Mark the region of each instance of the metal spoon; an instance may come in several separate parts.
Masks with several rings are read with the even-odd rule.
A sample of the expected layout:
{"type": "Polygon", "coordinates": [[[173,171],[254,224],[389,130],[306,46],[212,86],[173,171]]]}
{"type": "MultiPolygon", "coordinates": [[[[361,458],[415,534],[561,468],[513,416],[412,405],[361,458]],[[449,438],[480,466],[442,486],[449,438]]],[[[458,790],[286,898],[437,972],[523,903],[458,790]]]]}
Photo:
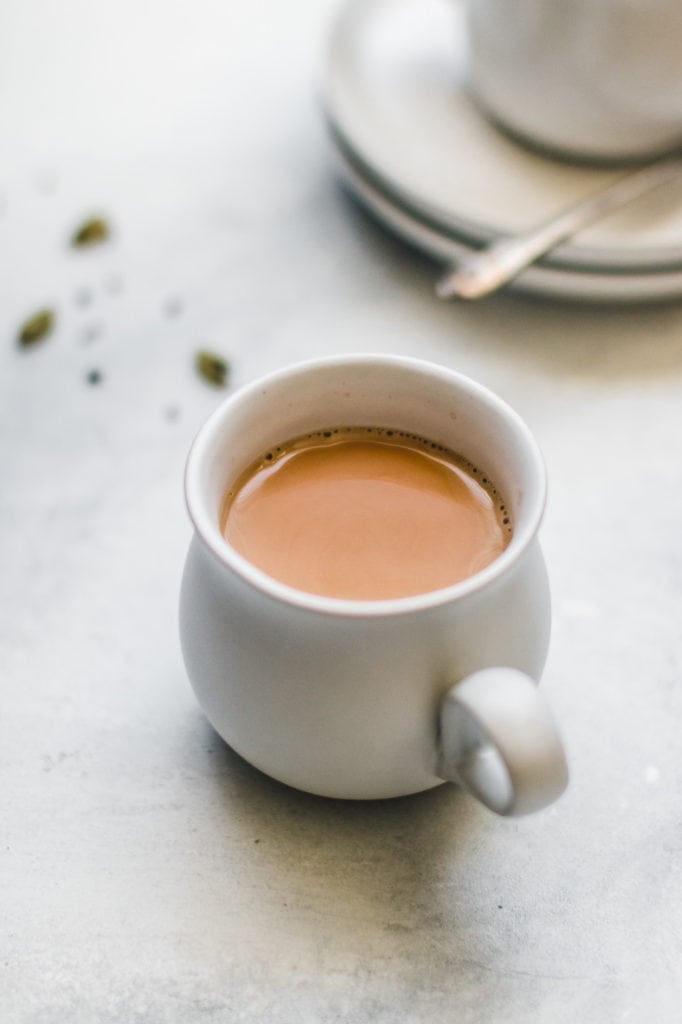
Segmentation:
{"type": "Polygon", "coordinates": [[[682,173],[682,158],[677,154],[629,173],[593,196],[562,212],[527,232],[515,236],[503,237],[484,248],[462,258],[436,284],[436,293],[439,298],[477,299],[494,292],[515,278],[526,268],[565,240],[615,209],[633,201],[647,192],[682,173]]]}

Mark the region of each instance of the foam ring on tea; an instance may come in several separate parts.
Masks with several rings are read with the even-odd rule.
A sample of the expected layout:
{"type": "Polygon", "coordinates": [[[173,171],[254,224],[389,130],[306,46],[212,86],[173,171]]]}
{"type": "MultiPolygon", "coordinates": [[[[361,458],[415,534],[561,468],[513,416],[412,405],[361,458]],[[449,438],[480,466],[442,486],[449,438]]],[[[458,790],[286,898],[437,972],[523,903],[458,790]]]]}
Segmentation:
{"type": "Polygon", "coordinates": [[[431,440],[394,428],[358,427],[329,427],[289,440],[268,451],[240,475],[225,497],[221,520],[222,535],[233,548],[266,574],[296,589],[330,597],[357,600],[383,600],[436,591],[474,575],[499,557],[511,538],[510,515],[493,482],[464,457],[431,440]]]}

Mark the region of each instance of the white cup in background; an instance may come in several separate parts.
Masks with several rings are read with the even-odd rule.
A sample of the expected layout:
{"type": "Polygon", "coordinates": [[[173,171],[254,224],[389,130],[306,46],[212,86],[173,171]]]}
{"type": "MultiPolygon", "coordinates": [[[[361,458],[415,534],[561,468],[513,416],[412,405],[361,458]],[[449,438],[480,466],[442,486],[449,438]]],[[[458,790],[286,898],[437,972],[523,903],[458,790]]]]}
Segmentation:
{"type": "Polygon", "coordinates": [[[509,131],[532,144],[574,158],[603,161],[628,161],[656,156],[682,145],[682,0],[467,0],[471,89],[485,112],[509,131]]]}

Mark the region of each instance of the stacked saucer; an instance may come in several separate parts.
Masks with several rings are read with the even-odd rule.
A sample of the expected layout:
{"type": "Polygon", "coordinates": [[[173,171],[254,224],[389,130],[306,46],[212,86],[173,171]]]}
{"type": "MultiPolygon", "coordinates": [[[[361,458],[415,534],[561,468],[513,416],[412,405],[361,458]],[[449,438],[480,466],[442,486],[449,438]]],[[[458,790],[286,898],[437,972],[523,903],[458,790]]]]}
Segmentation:
{"type": "MultiPolygon", "coordinates": [[[[340,174],[358,199],[401,237],[447,264],[499,237],[527,230],[616,180],[623,171],[560,161],[517,144],[483,117],[466,88],[467,47],[462,0],[347,0],[332,27],[324,70],[323,103],[340,174]]],[[[602,302],[645,301],[682,295],[682,178],[668,183],[580,233],[519,276],[512,287],[537,294],[602,302]]]]}

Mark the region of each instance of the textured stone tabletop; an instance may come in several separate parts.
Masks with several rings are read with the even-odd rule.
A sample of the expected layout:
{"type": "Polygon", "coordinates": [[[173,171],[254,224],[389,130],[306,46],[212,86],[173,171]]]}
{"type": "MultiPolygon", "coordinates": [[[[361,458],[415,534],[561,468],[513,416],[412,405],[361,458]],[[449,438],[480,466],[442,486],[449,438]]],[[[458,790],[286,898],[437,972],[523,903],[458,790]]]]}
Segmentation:
{"type": "Polygon", "coordinates": [[[257,4],[4,0],[0,14],[0,1019],[3,1024],[307,1024],[408,1022],[677,1022],[682,1000],[682,303],[620,310],[539,303],[503,295],[477,307],[439,304],[432,294],[435,267],[386,236],[336,185],[314,92],[328,3],[257,4]],[[231,388],[291,361],[324,353],[370,350],[418,355],[466,372],[501,393],[530,423],[548,460],[551,494],[542,537],[554,590],[554,631],[543,687],[562,724],[572,766],[572,787],[554,808],[525,819],[501,821],[452,786],[383,804],[347,804],[308,797],[260,776],[217,740],[198,709],[182,666],[176,627],[177,592],[190,529],[182,501],[182,468],[191,437],[224,395],[194,374],[193,353],[205,346],[232,360],[231,388]],[[67,241],[84,216],[101,212],[112,222],[112,239],[98,249],[73,251],[67,241]],[[42,305],[58,311],[54,333],[29,351],[15,345],[19,324],[42,305]]]}

